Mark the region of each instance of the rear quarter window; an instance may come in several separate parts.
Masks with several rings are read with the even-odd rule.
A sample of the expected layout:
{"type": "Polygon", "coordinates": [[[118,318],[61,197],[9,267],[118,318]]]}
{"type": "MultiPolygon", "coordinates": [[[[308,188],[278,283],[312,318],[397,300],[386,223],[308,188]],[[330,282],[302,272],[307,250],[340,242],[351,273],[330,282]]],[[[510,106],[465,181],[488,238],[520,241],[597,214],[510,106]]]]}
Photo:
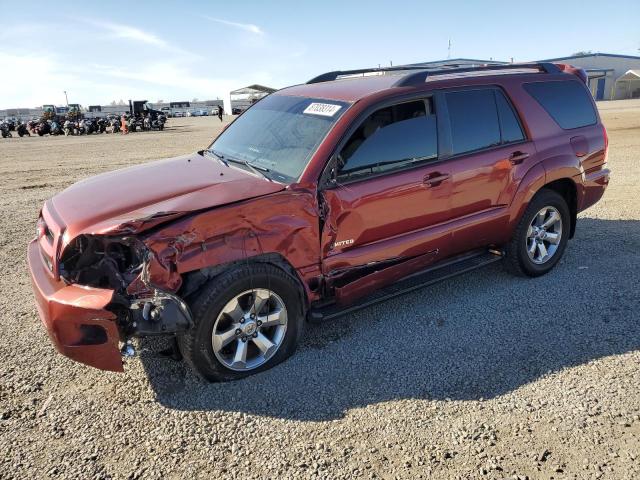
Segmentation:
{"type": "Polygon", "coordinates": [[[577,81],[560,81],[525,83],[524,88],[547,112],[562,129],[573,129],[595,124],[598,120],[589,93],[585,87],[577,81]]]}

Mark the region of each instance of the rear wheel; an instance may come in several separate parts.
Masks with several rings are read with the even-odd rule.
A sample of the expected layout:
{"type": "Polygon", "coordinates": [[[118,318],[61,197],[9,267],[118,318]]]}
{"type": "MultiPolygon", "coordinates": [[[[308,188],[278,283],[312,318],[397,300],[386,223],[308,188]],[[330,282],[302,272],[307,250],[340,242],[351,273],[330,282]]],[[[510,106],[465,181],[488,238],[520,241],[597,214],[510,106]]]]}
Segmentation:
{"type": "Polygon", "coordinates": [[[233,269],[220,275],[206,285],[192,305],[194,326],[178,340],[184,357],[201,376],[210,381],[226,381],[241,378],[271,368],[291,355],[294,351],[303,328],[303,318],[298,286],[290,276],[277,267],[266,264],[252,264],[233,269]]]}
{"type": "Polygon", "coordinates": [[[555,191],[543,189],[534,197],[523,215],[507,248],[507,266],[514,273],[527,276],[539,276],[547,273],[558,263],[562,256],[567,244],[571,221],[569,209],[564,198],[555,191]]]}

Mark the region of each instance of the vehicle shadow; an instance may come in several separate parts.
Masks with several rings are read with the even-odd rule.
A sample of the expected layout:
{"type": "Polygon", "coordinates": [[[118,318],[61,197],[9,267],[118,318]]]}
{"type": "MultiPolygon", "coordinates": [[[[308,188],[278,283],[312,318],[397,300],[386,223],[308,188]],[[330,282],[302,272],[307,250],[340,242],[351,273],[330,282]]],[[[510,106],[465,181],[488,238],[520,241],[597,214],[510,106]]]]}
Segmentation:
{"type": "Polygon", "coordinates": [[[489,399],[512,391],[545,375],[600,358],[640,349],[639,295],[640,275],[640,221],[617,221],[583,218],[579,220],[576,237],[570,244],[561,263],[547,276],[533,279],[512,277],[499,264],[411,293],[322,325],[310,325],[296,355],[276,368],[237,382],[210,384],[198,379],[184,363],[168,360],[157,353],[167,343],[144,340],[141,360],[158,401],[168,408],[182,410],[218,410],[300,420],[324,421],[342,417],[349,409],[396,399],[467,400],[489,399]]]}

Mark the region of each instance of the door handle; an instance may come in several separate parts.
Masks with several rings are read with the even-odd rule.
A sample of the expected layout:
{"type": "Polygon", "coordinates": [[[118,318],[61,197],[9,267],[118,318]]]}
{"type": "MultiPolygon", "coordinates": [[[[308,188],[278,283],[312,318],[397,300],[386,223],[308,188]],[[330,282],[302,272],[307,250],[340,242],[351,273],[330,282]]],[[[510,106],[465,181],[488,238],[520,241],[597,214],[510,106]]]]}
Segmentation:
{"type": "Polygon", "coordinates": [[[425,176],[423,183],[427,188],[434,187],[440,185],[444,181],[450,178],[450,174],[443,174],[436,172],[425,176]]]}
{"type": "Polygon", "coordinates": [[[515,151],[517,152],[513,152],[509,158],[509,162],[510,161],[512,165],[518,165],[520,164],[526,159],[530,156],[528,152],[515,151]]]}

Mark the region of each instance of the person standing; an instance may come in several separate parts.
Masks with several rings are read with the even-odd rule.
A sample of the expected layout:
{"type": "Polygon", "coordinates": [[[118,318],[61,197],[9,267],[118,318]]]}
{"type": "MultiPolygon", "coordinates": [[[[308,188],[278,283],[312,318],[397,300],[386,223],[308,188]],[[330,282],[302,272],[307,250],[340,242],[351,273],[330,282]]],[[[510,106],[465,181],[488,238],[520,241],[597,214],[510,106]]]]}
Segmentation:
{"type": "Polygon", "coordinates": [[[223,116],[224,112],[223,105],[219,105],[218,110],[218,117],[221,122],[223,121],[223,116]]]}
{"type": "Polygon", "coordinates": [[[121,117],[121,134],[126,135],[124,134],[128,134],[128,125],[126,115],[123,114],[121,117]]]}

